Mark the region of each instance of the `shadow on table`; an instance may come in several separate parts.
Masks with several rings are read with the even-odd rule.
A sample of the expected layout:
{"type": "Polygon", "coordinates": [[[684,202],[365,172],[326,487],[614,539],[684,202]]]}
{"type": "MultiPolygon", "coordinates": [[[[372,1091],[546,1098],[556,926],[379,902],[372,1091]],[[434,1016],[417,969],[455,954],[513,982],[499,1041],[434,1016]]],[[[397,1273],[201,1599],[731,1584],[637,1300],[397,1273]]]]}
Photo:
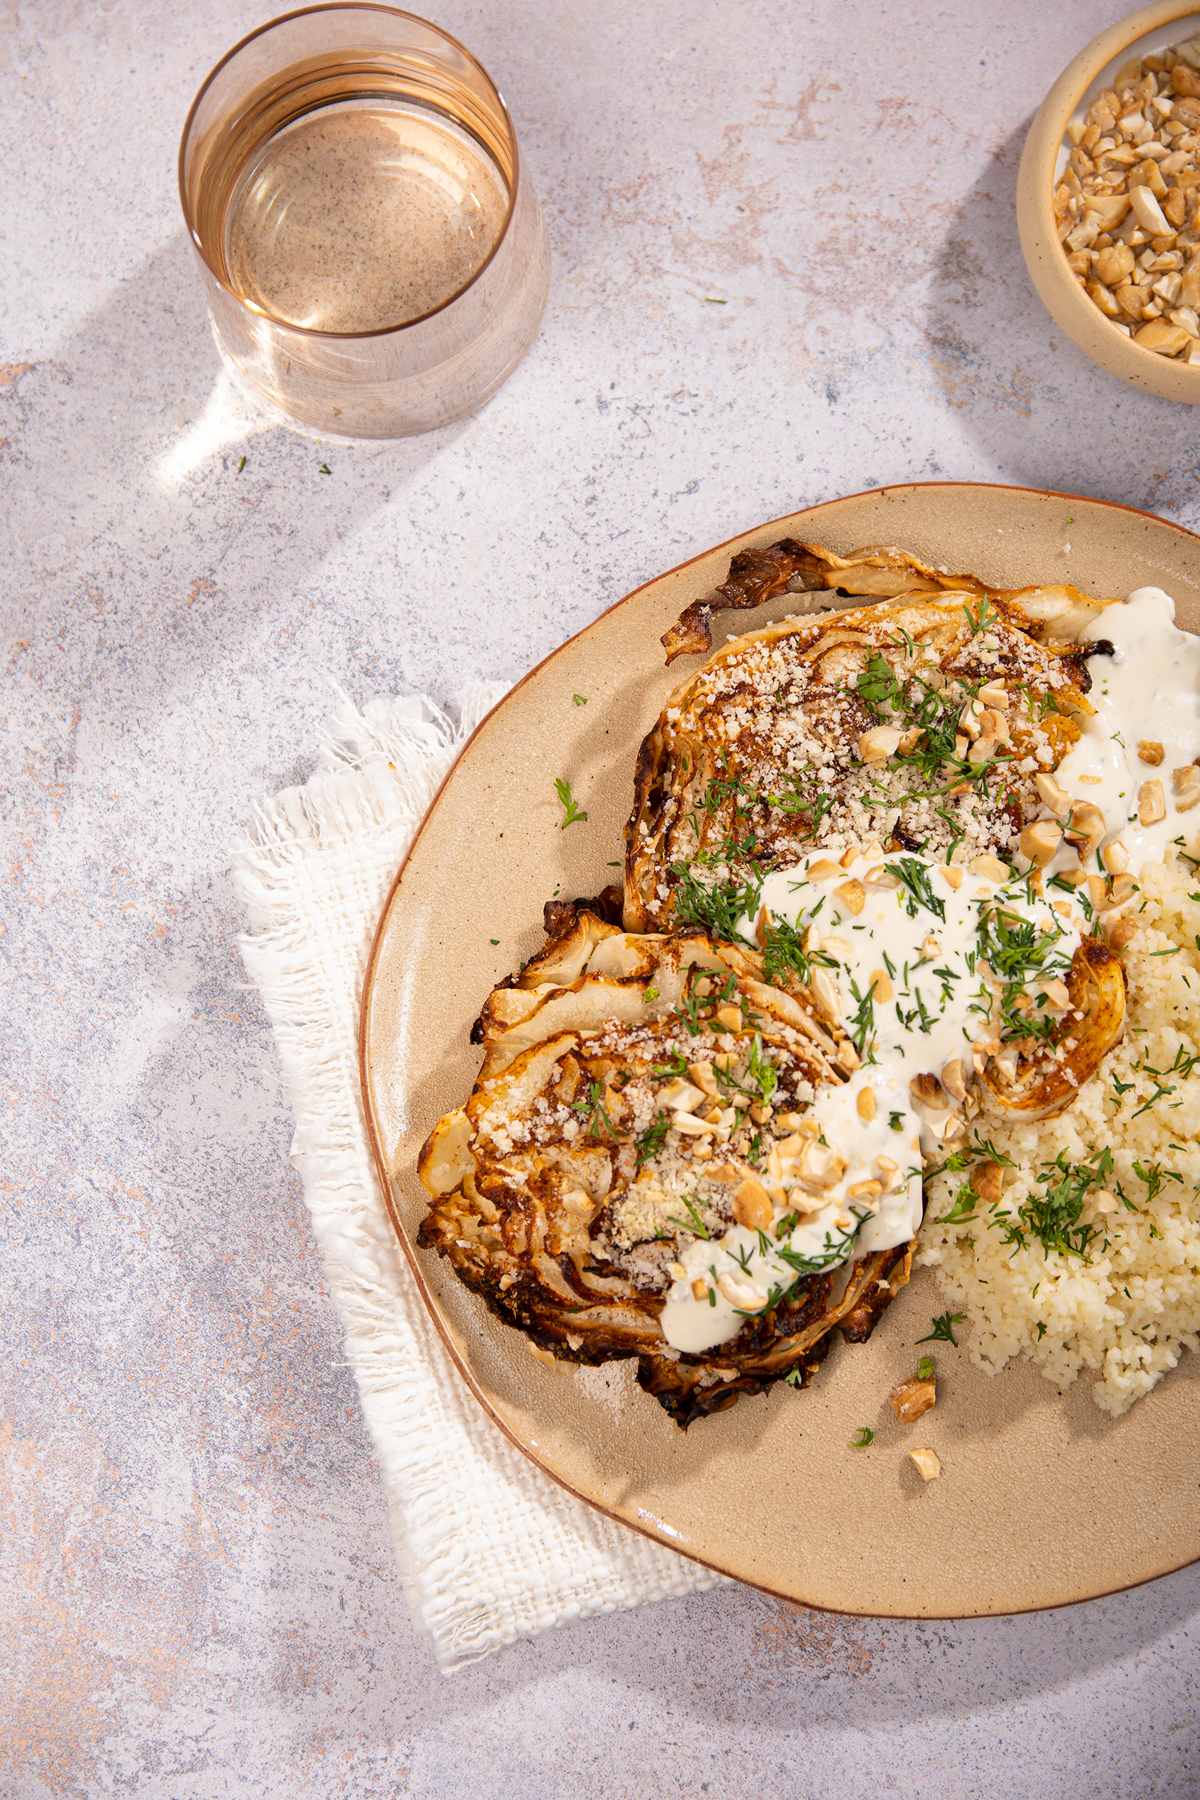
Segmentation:
{"type": "Polygon", "coordinates": [[[444,1689],[446,1711],[472,1713],[485,1694],[495,1700],[567,1665],[585,1670],[602,1685],[627,1689],[634,1718],[639,1694],[651,1693],[695,1719],[726,1728],[750,1725],[787,1735],[793,1716],[780,1709],[783,1692],[803,1700],[808,1728],[910,1724],[917,1719],[962,1718],[1059,1691],[1132,1656],[1200,1614],[1200,1569],[1194,1567],[1127,1593],[1051,1612],[1004,1618],[955,1621],[887,1621],[816,1612],[739,1587],[662,1603],[633,1621],[628,1613],[566,1627],[467,1670],[444,1689]]]}
{"type": "Polygon", "coordinates": [[[957,426],[974,438],[998,479],[1112,499],[1175,515],[1195,510],[1200,463],[1194,410],[1139,390],[1101,371],[1051,320],[1032,286],[1021,253],[1015,210],[1016,175],[1027,126],[1022,126],[1000,145],[954,217],[936,256],[924,331],[931,371],[957,426]]]}
{"type": "Polygon", "coordinates": [[[131,710],[152,696],[162,705],[165,658],[171,688],[210,668],[217,648],[226,662],[243,647],[250,665],[262,601],[283,591],[300,595],[311,572],[455,438],[460,426],[402,441],[325,444],[280,426],[244,395],[221,362],[212,339],[191,248],[182,233],[162,245],[42,362],[13,366],[0,415],[10,473],[1,533],[16,592],[8,604],[21,639],[35,646],[70,602],[71,633],[90,634],[95,682],[87,696],[93,703],[108,690],[131,710]],[[249,550],[266,535],[270,555],[240,556],[239,538],[249,550]],[[331,462],[334,482],[320,479],[331,462]]]}

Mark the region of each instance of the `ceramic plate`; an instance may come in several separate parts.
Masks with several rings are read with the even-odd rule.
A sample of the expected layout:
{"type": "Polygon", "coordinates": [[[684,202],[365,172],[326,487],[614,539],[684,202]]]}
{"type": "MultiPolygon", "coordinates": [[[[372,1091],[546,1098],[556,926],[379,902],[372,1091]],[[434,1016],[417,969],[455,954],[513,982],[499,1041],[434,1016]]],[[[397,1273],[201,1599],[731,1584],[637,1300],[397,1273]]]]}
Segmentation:
{"type": "MultiPolygon", "coordinates": [[[[931,1272],[918,1272],[863,1348],[837,1347],[808,1391],[776,1387],[682,1433],[634,1383],[631,1363],[588,1371],[546,1366],[414,1239],[425,1206],[414,1163],[433,1121],[468,1094],[480,1058],[467,1033],[489,988],[538,947],[543,900],[592,893],[618,876],[635,753],[669,689],[693,663],[665,670],[658,637],[685,605],[723,579],[734,551],[790,534],[844,551],[882,542],[1003,586],[1064,578],[1103,594],[1157,582],[1179,598],[1181,623],[1200,629],[1200,541],[1179,527],[1121,506],[1025,489],[924,483],[860,494],[780,519],[713,549],[630,594],[531,673],[480,726],[436,798],[391,892],[378,931],[364,996],[361,1044],[365,1105],[390,1214],[422,1296],[462,1376],[495,1423],[555,1480],[608,1515],[728,1574],[809,1605],[864,1614],[941,1617],[1011,1612],[1081,1600],[1165,1573],[1200,1556],[1200,1357],[1190,1356],[1126,1417],[1112,1422],[1090,1402],[1083,1379],[1064,1396],[1023,1364],[991,1378],[971,1366],[965,1348],[939,1347],[940,1401],[915,1438],[892,1422],[886,1394],[913,1366],[931,1315],[944,1307],[931,1272]],[[943,1459],[943,1477],[925,1488],[904,1455],[911,1442],[930,1443],[943,1459]],[[589,822],[562,832],[554,776],[569,776],[589,822]],[[879,1430],[869,1451],[851,1449],[848,1440],[861,1423],[879,1430]]],[[[746,628],[788,611],[786,600],[728,623],[746,628]]]]}

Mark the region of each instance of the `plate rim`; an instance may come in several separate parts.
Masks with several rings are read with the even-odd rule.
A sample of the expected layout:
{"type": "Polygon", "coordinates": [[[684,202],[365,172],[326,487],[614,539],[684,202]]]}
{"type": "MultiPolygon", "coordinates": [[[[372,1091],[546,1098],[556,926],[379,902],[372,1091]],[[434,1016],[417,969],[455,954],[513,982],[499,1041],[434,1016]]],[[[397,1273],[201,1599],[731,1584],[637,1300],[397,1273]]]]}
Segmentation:
{"type": "MultiPolygon", "coordinates": [[[[835,1607],[806,1599],[739,1574],[678,1543],[645,1522],[625,1516],[575,1486],[516,1434],[493,1406],[457,1348],[428,1287],[414,1247],[396,1209],[372,1099],[367,1067],[369,1018],[379,957],[390,916],[407,868],[421,838],[469,749],[490,721],[537,674],[645,590],[755,533],[765,532],[798,515],[795,510],[740,530],[649,578],[625,593],[537,661],[483,714],[459,748],[425,808],[385,894],[372,935],[359,999],[356,1054],[358,1078],[373,1173],[390,1223],[421,1302],[453,1366],[477,1404],[503,1437],[560,1489],[605,1518],[706,1569],[782,1601],[833,1616],[923,1621],[1014,1617],[1085,1604],[1130,1591],[1200,1563],[1200,1553],[1114,1586],[1052,1602],[1011,1607],[911,1613],[893,1609],[870,1611],[857,1607],[835,1607]]],[[[1090,505],[1128,513],[1171,529],[1200,547],[1200,533],[1139,506],[1087,494],[1014,483],[947,480],[897,482],[844,494],[797,511],[814,515],[855,500],[921,490],[975,490],[998,491],[1090,505]]]]}

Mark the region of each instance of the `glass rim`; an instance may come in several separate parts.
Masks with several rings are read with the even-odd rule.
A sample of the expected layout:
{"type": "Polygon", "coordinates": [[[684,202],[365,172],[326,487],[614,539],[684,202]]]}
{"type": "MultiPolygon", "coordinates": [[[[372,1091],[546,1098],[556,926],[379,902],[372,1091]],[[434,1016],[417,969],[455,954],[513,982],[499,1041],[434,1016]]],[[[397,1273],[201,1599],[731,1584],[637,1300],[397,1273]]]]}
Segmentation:
{"type": "Polygon", "coordinates": [[[485,274],[507,238],[515,212],[520,176],[519,144],[513,120],[501,92],[487,68],[462,41],[436,23],[410,11],[373,0],[318,0],[317,4],[300,7],[274,17],[250,31],[229,48],[210,69],[195,93],[182,127],[177,158],[177,177],[180,203],[190,240],[213,278],[229,297],[251,314],[267,321],[271,326],[312,338],[331,341],[364,340],[388,337],[426,323],[459,301],[485,274]],[[223,69],[253,41],[280,26],[300,18],[330,12],[371,12],[411,21],[431,31],[462,54],[484,78],[496,100],[512,146],[512,174],[505,217],[489,253],[469,279],[436,306],[412,319],[367,330],[333,331],[293,323],[234,292],[215,267],[197,232],[185,184],[185,160],[196,115],[203,99],[223,69]]]}

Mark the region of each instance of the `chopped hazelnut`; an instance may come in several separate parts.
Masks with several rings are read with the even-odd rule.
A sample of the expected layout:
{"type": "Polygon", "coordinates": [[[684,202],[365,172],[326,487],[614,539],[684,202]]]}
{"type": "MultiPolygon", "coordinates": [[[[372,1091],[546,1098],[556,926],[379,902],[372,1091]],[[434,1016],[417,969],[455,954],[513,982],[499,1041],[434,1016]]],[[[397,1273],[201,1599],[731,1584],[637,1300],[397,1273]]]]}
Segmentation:
{"type": "Polygon", "coordinates": [[[941,1084],[947,1093],[960,1102],[966,1099],[967,1092],[962,1061],[956,1057],[947,1061],[941,1071],[941,1084]]]}
{"type": "Polygon", "coordinates": [[[1137,933],[1136,919],[1126,916],[1115,921],[1106,932],[1106,940],[1112,950],[1119,951],[1127,947],[1137,933]]]}
{"type": "Polygon", "coordinates": [[[1171,780],[1176,809],[1181,812],[1190,810],[1200,803],[1200,768],[1193,762],[1173,770],[1171,780]]]}
{"type": "Polygon", "coordinates": [[[736,1222],[752,1230],[765,1230],[773,1218],[773,1207],[766,1189],[762,1182],[753,1177],[745,1177],[732,1195],[732,1209],[736,1222]]]}
{"type": "Polygon", "coordinates": [[[909,1087],[910,1096],[914,1104],[924,1109],[938,1111],[948,1110],[949,1103],[948,1098],[938,1078],[926,1072],[915,1076],[910,1080],[909,1087]]]}
{"type": "Polygon", "coordinates": [[[1070,798],[1066,791],[1054,777],[1047,773],[1041,772],[1035,775],[1035,785],[1041,799],[1055,817],[1061,820],[1069,813],[1071,804],[1070,798]]]}
{"type": "Polygon", "coordinates": [[[1003,1169],[1001,1164],[989,1159],[976,1164],[969,1179],[970,1185],[983,1203],[990,1206],[999,1203],[1003,1190],[1003,1169]]]}
{"type": "Polygon", "coordinates": [[[907,1455],[924,1481],[928,1483],[939,1477],[942,1471],[942,1465],[936,1452],[932,1448],[925,1447],[910,1450],[907,1455]]]}
{"type": "Polygon", "coordinates": [[[863,912],[865,905],[865,891],[863,883],[856,879],[851,879],[838,886],[835,890],[836,897],[843,909],[852,916],[858,916],[863,912]]]}
{"type": "Polygon", "coordinates": [[[853,1202],[860,1202],[872,1205],[881,1197],[885,1190],[882,1182],[871,1177],[852,1184],[847,1188],[847,1198],[853,1202]]]}
{"type": "Polygon", "coordinates": [[[1066,835],[1071,842],[1089,852],[1104,839],[1107,831],[1107,823],[1099,807],[1090,802],[1076,801],[1071,806],[1066,826],[1066,835]]]}
{"type": "Polygon", "coordinates": [[[1043,867],[1050,862],[1058,849],[1063,835],[1061,826],[1054,820],[1041,819],[1033,822],[1022,829],[1019,840],[1019,848],[1030,863],[1036,867],[1043,867]]]}
{"type": "Polygon", "coordinates": [[[892,1391],[889,1398],[893,1411],[898,1421],[904,1424],[912,1423],[936,1405],[937,1396],[935,1379],[912,1378],[898,1384],[892,1391]]]}
{"type": "Polygon", "coordinates": [[[898,728],[883,725],[870,728],[861,734],[858,740],[858,752],[861,762],[870,763],[885,761],[897,752],[902,734],[898,728]]]}

